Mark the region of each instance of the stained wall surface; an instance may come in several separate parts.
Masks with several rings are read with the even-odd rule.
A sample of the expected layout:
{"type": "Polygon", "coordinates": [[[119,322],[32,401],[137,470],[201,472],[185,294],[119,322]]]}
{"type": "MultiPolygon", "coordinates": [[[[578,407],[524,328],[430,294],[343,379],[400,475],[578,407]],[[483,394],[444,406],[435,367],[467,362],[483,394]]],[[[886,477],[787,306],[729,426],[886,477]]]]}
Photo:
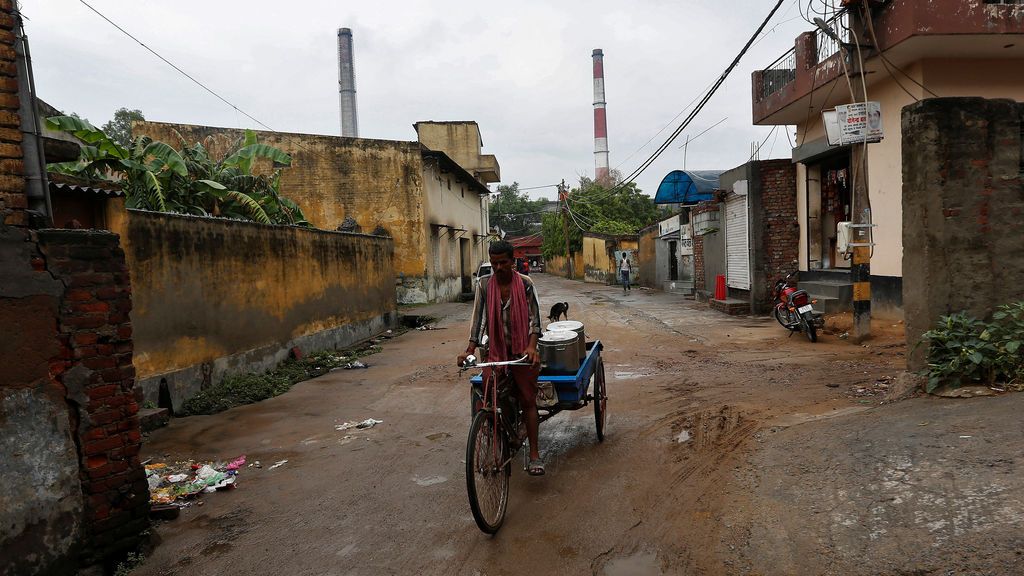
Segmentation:
{"type": "Polygon", "coordinates": [[[176,410],[191,395],[230,372],[265,370],[284,359],[292,345],[308,351],[349,345],[386,329],[396,320],[396,305],[391,238],[292,227],[270,226],[230,220],[155,213],[130,210],[121,231],[134,288],[135,365],[147,400],[157,401],[160,379],[166,380],[176,410]]]}
{"type": "MultiPolygon", "coordinates": [[[[281,193],[297,203],[313,226],[325,230],[336,230],[348,216],[354,219],[363,233],[370,234],[379,226],[394,240],[394,271],[396,275],[413,278],[424,277],[429,263],[423,189],[423,162],[420,143],[347,137],[256,131],[259,142],[276,147],[291,155],[291,166],[281,171],[281,193]]],[[[214,158],[219,158],[244,136],[244,130],[146,121],[134,124],[133,131],[178,146],[183,138],[187,146],[199,141],[207,146],[214,158]]],[[[257,165],[256,170],[270,171],[269,161],[257,165]]]]}
{"type": "Polygon", "coordinates": [[[922,333],[932,327],[942,316],[965,310],[981,320],[990,316],[997,306],[1024,299],[1024,189],[1020,173],[1024,162],[1024,139],[1022,135],[1024,105],[1010,100],[988,100],[980,98],[944,98],[923,101],[905,108],[902,116],[903,148],[903,296],[910,370],[924,368],[924,346],[916,346],[922,333]]]}

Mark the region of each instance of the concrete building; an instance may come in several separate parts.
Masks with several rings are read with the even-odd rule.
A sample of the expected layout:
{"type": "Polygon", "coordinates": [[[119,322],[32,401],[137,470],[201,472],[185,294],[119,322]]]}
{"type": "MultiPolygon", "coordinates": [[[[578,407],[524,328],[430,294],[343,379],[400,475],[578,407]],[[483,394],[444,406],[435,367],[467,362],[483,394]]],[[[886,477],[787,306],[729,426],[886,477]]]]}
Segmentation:
{"type": "Polygon", "coordinates": [[[795,47],[766,68],[753,73],[753,123],[759,125],[796,125],[797,136],[791,159],[797,166],[797,206],[800,229],[798,257],[802,280],[815,280],[833,286],[837,296],[849,290],[849,261],[839,251],[838,222],[850,220],[865,207],[853,206],[850,195],[852,177],[851,146],[829,146],[821,113],[853,101],[843,68],[850,71],[851,81],[859,83],[858,66],[865,71],[867,100],[880,103],[884,140],[868,146],[868,180],[874,248],[871,264],[871,305],[876,314],[902,317],[903,239],[903,163],[901,110],[916,101],[934,97],[972,96],[1023,100],[1024,91],[1024,6],[1015,2],[984,0],[893,0],[885,3],[873,2],[870,17],[865,19],[860,1],[830,17],[826,25],[848,43],[849,53],[844,61],[839,43],[822,30],[806,32],[796,39],[795,47]]]}
{"type": "MultiPolygon", "coordinates": [[[[274,146],[292,155],[292,166],[282,172],[281,190],[298,204],[314,227],[332,231],[347,223],[346,230],[389,236],[394,239],[394,268],[398,303],[419,303],[455,300],[470,289],[473,272],[480,261],[486,259],[486,241],[490,233],[487,184],[500,178],[500,169],[494,156],[481,154],[482,141],[476,122],[423,122],[416,125],[420,141],[398,141],[273,132],[256,132],[260,142],[274,146]]],[[[187,143],[204,142],[214,157],[218,157],[243,135],[243,130],[142,121],[133,127],[136,132],[170,143],[179,143],[178,133],[187,143]]]]}
{"type": "Polygon", "coordinates": [[[639,234],[639,244],[637,256],[638,272],[637,280],[642,285],[670,292],[693,294],[694,288],[694,257],[693,230],[690,224],[690,212],[688,208],[641,230],[639,234]]]}
{"type": "MultiPolygon", "coordinates": [[[[727,295],[725,300],[710,299],[712,307],[732,313],[741,313],[745,310],[755,314],[768,314],[771,309],[771,288],[775,280],[796,269],[799,243],[796,204],[795,168],[789,160],[751,161],[720,175],[721,197],[718,214],[720,233],[708,238],[704,217],[700,218],[702,234],[705,241],[701,243],[702,263],[705,269],[722,268],[726,277],[727,295]],[[722,262],[714,262],[712,254],[717,254],[722,262]],[[720,246],[711,246],[716,240],[720,246]]],[[[705,280],[705,286],[715,286],[705,280]]]]}
{"type": "Polygon", "coordinates": [[[578,256],[583,262],[583,278],[585,282],[601,283],[608,285],[616,285],[621,283],[618,272],[619,267],[623,258],[628,258],[633,268],[632,279],[638,274],[637,267],[638,235],[609,235],[592,232],[584,232],[582,240],[582,254],[578,256]]]}

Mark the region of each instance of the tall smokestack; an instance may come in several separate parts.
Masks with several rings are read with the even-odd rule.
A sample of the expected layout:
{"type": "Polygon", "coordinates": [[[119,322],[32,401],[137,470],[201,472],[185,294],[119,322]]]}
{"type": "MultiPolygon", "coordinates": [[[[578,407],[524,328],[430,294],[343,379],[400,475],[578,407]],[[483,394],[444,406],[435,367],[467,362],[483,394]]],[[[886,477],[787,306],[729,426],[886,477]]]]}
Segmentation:
{"type": "Polygon", "coordinates": [[[609,158],[607,134],[606,109],[603,61],[603,50],[594,48],[592,55],[593,59],[594,101],[595,173],[595,180],[602,183],[607,181],[609,176],[609,158]]]}
{"type": "Polygon", "coordinates": [[[357,121],[352,34],[350,28],[339,28],[338,33],[339,90],[341,114],[341,135],[345,137],[358,137],[358,128],[357,121]]]}

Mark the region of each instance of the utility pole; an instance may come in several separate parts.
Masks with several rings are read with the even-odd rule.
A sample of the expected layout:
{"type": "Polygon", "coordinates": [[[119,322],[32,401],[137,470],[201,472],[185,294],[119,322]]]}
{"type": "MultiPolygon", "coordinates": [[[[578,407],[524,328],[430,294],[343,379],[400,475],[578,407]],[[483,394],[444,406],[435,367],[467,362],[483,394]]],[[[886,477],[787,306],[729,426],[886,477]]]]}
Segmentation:
{"type": "Polygon", "coordinates": [[[570,244],[568,232],[568,211],[566,187],[563,179],[558,187],[562,215],[563,233],[565,245],[566,278],[573,279],[573,268],[571,260],[570,244]]]}
{"type": "MultiPolygon", "coordinates": [[[[864,141],[851,143],[851,173],[853,182],[851,216],[851,237],[849,247],[852,253],[851,278],[853,285],[853,327],[852,342],[859,343],[871,337],[871,279],[870,264],[873,242],[868,180],[867,131],[865,127],[864,141]]],[[[866,22],[860,21],[861,26],[851,26],[851,44],[844,42],[826,22],[819,18],[814,19],[816,25],[839,44],[844,70],[848,77],[854,103],[863,103],[865,116],[867,112],[866,80],[860,55],[863,32],[866,22]],[[850,63],[848,68],[844,62],[850,63]]],[[[872,17],[869,12],[861,15],[862,19],[872,17]]]]}
{"type": "MultiPolygon", "coordinates": [[[[870,263],[873,246],[873,240],[869,194],[867,129],[864,141],[853,144],[851,152],[852,171],[854,175],[852,197],[852,255],[851,278],[853,285],[853,342],[859,343],[871,337],[871,281],[870,263]]],[[[862,58],[849,58],[853,63],[855,77],[852,82],[854,95],[856,101],[865,103],[865,115],[867,111],[866,81],[862,58]]],[[[852,42],[857,43],[856,53],[860,54],[862,30],[851,26],[852,42]]],[[[863,17],[870,18],[872,14],[868,13],[863,17]]],[[[853,54],[847,48],[847,54],[853,54]]]]}

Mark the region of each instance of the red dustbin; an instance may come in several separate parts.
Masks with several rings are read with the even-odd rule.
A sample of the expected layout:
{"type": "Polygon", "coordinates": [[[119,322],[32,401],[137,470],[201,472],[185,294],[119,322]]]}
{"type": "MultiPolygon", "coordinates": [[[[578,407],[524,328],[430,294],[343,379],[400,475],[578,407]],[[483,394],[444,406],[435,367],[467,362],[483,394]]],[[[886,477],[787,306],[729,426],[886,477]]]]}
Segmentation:
{"type": "Polygon", "coordinates": [[[726,284],[726,275],[716,275],[716,281],[715,294],[714,299],[722,301],[726,300],[727,295],[726,284]]]}

